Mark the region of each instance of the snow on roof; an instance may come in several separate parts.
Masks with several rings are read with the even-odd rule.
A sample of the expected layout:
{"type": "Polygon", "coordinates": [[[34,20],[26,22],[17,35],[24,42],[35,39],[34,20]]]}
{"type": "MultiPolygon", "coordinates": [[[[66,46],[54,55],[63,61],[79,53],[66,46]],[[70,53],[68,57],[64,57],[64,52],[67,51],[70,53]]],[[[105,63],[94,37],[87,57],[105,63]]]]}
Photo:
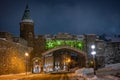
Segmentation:
{"type": "Polygon", "coordinates": [[[110,40],[110,42],[120,42],[120,37],[106,37],[107,40],[110,40]]]}
{"type": "Polygon", "coordinates": [[[6,38],[0,38],[0,40],[5,40],[6,42],[6,38]]]}
{"type": "Polygon", "coordinates": [[[33,22],[33,20],[29,19],[25,19],[20,22],[33,22]]]}

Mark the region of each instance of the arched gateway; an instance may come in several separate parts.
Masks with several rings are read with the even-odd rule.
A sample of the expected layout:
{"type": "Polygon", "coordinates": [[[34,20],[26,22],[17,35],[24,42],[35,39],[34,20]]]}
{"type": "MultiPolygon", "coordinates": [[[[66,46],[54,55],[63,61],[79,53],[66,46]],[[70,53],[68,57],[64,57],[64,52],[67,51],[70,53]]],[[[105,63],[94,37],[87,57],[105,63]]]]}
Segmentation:
{"type": "Polygon", "coordinates": [[[60,71],[67,71],[74,68],[79,67],[85,67],[86,65],[86,53],[85,53],[82,51],[76,48],[68,46],[61,46],[59,47],[58,47],[51,49],[47,51],[42,54],[44,58],[43,64],[43,68],[45,72],[49,72],[60,71]]]}

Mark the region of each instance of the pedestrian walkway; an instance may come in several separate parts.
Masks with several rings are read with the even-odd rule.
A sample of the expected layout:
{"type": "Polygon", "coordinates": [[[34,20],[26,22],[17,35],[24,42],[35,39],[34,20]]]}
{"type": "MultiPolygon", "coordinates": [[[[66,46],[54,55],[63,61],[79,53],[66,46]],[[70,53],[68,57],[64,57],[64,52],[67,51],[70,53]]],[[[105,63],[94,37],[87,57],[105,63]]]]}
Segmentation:
{"type": "Polygon", "coordinates": [[[103,76],[104,75],[100,76],[88,76],[90,77],[86,76],[86,80],[120,80],[120,78],[118,77],[113,76],[109,75],[103,76]]]}

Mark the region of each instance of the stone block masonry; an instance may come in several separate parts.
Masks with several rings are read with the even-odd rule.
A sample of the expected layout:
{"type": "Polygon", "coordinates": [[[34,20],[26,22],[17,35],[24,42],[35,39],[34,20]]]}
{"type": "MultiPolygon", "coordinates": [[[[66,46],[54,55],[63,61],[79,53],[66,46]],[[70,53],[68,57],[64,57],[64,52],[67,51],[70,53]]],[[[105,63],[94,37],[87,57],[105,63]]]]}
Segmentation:
{"type": "Polygon", "coordinates": [[[25,68],[26,70],[25,66],[26,68],[25,54],[24,56],[25,52],[29,52],[30,54],[30,50],[29,47],[19,44],[21,43],[17,43],[10,41],[9,41],[5,39],[0,39],[0,75],[7,74],[12,74],[21,73],[26,71],[25,68]]]}

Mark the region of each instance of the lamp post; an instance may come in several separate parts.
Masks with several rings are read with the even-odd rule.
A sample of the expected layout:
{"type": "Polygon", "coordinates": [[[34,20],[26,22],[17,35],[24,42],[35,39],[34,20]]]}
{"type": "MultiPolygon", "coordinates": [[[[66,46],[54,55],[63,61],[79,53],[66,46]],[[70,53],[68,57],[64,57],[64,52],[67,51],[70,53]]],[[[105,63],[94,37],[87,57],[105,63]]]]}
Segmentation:
{"type": "Polygon", "coordinates": [[[27,57],[30,55],[27,53],[25,53],[25,57],[26,63],[26,76],[27,74],[27,57]]]}
{"type": "Polygon", "coordinates": [[[95,69],[96,67],[95,57],[96,53],[95,49],[95,45],[91,45],[92,52],[91,53],[93,56],[93,65],[94,71],[94,75],[96,75],[95,69]]]}

